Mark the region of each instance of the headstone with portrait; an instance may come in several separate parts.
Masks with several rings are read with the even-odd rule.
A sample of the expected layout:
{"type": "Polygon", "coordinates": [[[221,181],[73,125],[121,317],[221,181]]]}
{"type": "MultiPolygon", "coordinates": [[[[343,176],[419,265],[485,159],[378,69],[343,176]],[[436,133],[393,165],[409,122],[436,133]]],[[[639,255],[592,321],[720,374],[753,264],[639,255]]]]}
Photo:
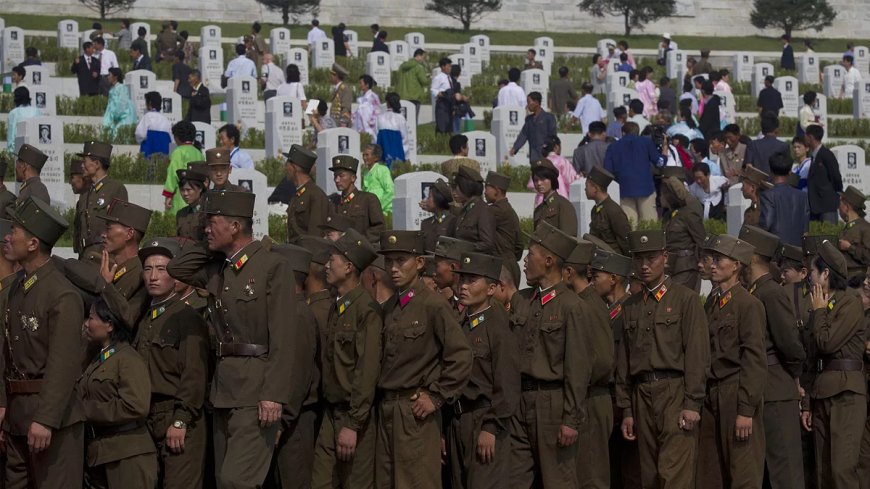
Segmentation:
{"type": "Polygon", "coordinates": [[[460,46],[460,53],[465,55],[467,64],[466,68],[472,77],[475,75],[482,73],[482,60],[480,56],[480,50],[477,44],[469,42],[460,46]]]}
{"type": "Polygon", "coordinates": [[[289,29],[282,27],[278,28],[274,28],[270,30],[270,51],[275,57],[274,61],[276,65],[281,66],[289,59],[289,53],[292,47],[291,42],[291,33],[289,29]]]}
{"type": "Polygon", "coordinates": [[[239,127],[240,132],[244,135],[249,129],[258,127],[257,122],[257,90],[256,79],[245,76],[233,76],[228,80],[226,96],[228,122],[235,124],[239,127]]]}
{"type": "Polygon", "coordinates": [[[720,99],[720,113],[724,108],[724,114],[725,120],[729,123],[736,123],[736,103],[734,95],[730,92],[718,91],[714,91],[714,95],[717,95],[720,99]]]}
{"type": "Polygon", "coordinates": [[[757,98],[764,87],[764,83],[765,77],[774,75],[774,68],[772,64],[768,63],[755,63],[753,67],[751,86],[753,98],[757,98]]]}
{"type": "Polygon", "coordinates": [[[606,107],[607,114],[613,114],[614,109],[621,106],[627,108],[631,100],[639,98],[637,91],[633,89],[625,87],[616,87],[608,93],[607,100],[607,109],[606,107]]]}
{"type": "Polygon", "coordinates": [[[222,34],[221,27],[217,25],[206,25],[201,27],[200,32],[200,46],[204,47],[207,46],[213,46],[220,47],[222,34]]]}
{"type": "Polygon", "coordinates": [[[229,177],[229,181],[246,189],[256,196],[255,200],[253,216],[253,237],[257,240],[262,239],[269,231],[269,206],[267,201],[268,189],[266,176],[262,173],[254,169],[242,169],[234,168],[229,177]]]}
{"type": "Polygon", "coordinates": [[[221,86],[221,77],[224,73],[223,58],[223,49],[218,46],[209,46],[199,48],[199,68],[202,77],[202,81],[209,89],[210,93],[223,93],[221,86]]]}
{"type": "Polygon", "coordinates": [[[548,107],[548,100],[549,78],[544,70],[534,69],[530,69],[521,71],[520,84],[527,96],[533,92],[537,92],[541,93],[542,99],[541,105],[545,108],[548,107]]]}
{"type": "Polygon", "coordinates": [[[65,19],[58,22],[58,32],[57,39],[59,48],[63,48],[78,49],[80,45],[79,40],[79,23],[75,20],[69,19],[65,19]]]}
{"type": "Polygon", "coordinates": [[[157,90],[156,83],[156,76],[152,71],[146,70],[135,70],[126,73],[124,76],[124,83],[127,87],[131,98],[136,108],[137,117],[141,117],[144,113],[146,108],[144,96],[148,92],[157,90]]]}
{"type": "Polygon", "coordinates": [[[606,68],[607,75],[619,72],[620,61],[616,58],[612,58],[607,61],[606,68]]]}
{"type": "Polygon", "coordinates": [[[51,76],[49,68],[43,65],[30,65],[25,68],[26,72],[25,79],[31,91],[36,87],[45,87],[53,84],[51,82],[51,76]]]}
{"type": "Polygon", "coordinates": [[[824,79],[823,91],[825,95],[830,98],[838,98],[842,89],[844,81],[845,71],[844,67],[839,64],[825,66],[823,69],[824,79]]]}
{"type": "Polygon", "coordinates": [[[820,67],[819,56],[814,53],[802,53],[797,58],[798,79],[801,84],[818,84],[820,81],[820,67]]]}
{"type": "Polygon", "coordinates": [[[407,141],[404,143],[407,148],[405,155],[406,161],[417,162],[417,128],[416,119],[417,121],[416,106],[411,101],[405,100],[400,100],[401,112],[407,123],[407,141]]]}
{"type": "Polygon", "coordinates": [[[418,32],[409,32],[404,35],[404,40],[408,43],[411,54],[417,49],[421,49],[426,50],[425,34],[418,32]]]}
{"type": "Polygon", "coordinates": [[[465,89],[466,87],[470,87],[471,81],[471,75],[467,67],[467,57],[463,54],[452,54],[448,56],[451,61],[453,65],[458,65],[460,68],[460,75],[458,79],[462,89],[465,89]]]}
{"type": "Polygon", "coordinates": [[[686,63],[686,56],[684,52],[680,50],[671,50],[667,52],[666,59],[666,75],[671,79],[681,79],[680,77],[681,67],[684,67],[686,63]]]}
{"type": "Polygon", "coordinates": [[[729,186],[727,192],[728,202],[726,214],[727,218],[726,222],[728,235],[738,236],[743,224],[744,213],[750,207],[750,200],[743,197],[742,190],[742,183],[738,182],[729,186]]]}
{"type": "Polygon", "coordinates": [[[555,44],[552,38],[548,37],[539,37],[534,40],[534,47],[537,52],[537,57],[536,59],[542,63],[543,69],[548,75],[552,72],[551,69],[555,56],[555,44]]]}
{"type": "Polygon", "coordinates": [[[608,93],[617,87],[627,87],[630,81],[629,74],[630,73],[619,71],[618,72],[610,73],[606,76],[605,81],[605,93],[608,93]]]}
{"type": "Polygon", "coordinates": [[[372,77],[379,87],[386,89],[391,85],[391,55],[383,52],[371,52],[367,55],[365,67],[365,73],[372,77]]]}
{"type": "Polygon", "coordinates": [[[38,148],[49,157],[40,173],[40,178],[47,188],[50,196],[54,197],[51,204],[65,210],[71,205],[64,198],[65,193],[64,164],[64,139],[63,124],[57,117],[36,117],[19,122],[16,128],[16,136],[15,145],[16,151],[22,144],[29,144],[38,148]]]}
{"type": "Polygon", "coordinates": [[[321,39],[314,43],[314,46],[312,54],[313,57],[312,62],[314,68],[330,68],[335,61],[334,44],[332,39],[324,38],[326,39],[321,39]]]}
{"type": "Polygon", "coordinates": [[[754,67],[754,55],[747,52],[739,52],[734,54],[733,58],[732,73],[732,79],[736,82],[751,82],[752,80],[754,67]]]}
{"type": "MultiPolygon", "coordinates": [[[[590,228],[592,210],[596,204],[595,201],[586,197],[585,189],[586,177],[580,177],[570,184],[569,195],[569,199],[573,206],[578,220],[578,237],[588,233],[590,228]]],[[[614,179],[608,187],[607,193],[614,202],[620,202],[619,184],[614,179]]]]}
{"type": "Polygon", "coordinates": [[[32,106],[40,110],[46,116],[56,116],[56,92],[50,85],[44,84],[37,86],[30,86],[29,88],[32,106]]]}
{"type": "MultiPolygon", "coordinates": [[[[317,156],[315,180],[328,196],[338,191],[333,180],[333,174],[329,169],[332,165],[332,158],[341,155],[349,155],[355,158],[361,158],[360,133],[348,128],[334,128],[321,131],[318,135],[316,152],[317,156]]],[[[362,177],[361,175],[362,161],[358,167],[357,180],[357,187],[361,186],[362,177]]]]}
{"type": "Polygon", "coordinates": [[[470,37],[470,42],[477,46],[480,59],[483,64],[487,64],[491,61],[490,48],[490,38],[486,35],[481,34],[470,37]]]}
{"type": "Polygon", "coordinates": [[[300,74],[300,81],[303,85],[307,86],[309,82],[309,65],[308,60],[309,54],[307,50],[303,48],[291,48],[284,65],[285,73],[286,71],[286,67],[291,64],[295,64],[299,68],[300,74]]]}
{"type": "Polygon", "coordinates": [[[393,203],[393,215],[392,222],[394,230],[419,230],[423,220],[431,216],[431,213],[421,209],[419,203],[427,198],[436,181],[440,179],[449,180],[442,175],[432,171],[403,173],[394,180],[395,195],[393,203]]]}
{"type": "Polygon", "coordinates": [[[849,185],[854,186],[866,195],[870,193],[870,167],[866,163],[864,149],[856,145],[842,145],[829,148],[836,157],[838,162],[844,188],[849,185]]]}
{"type": "Polygon", "coordinates": [[[210,124],[202,122],[193,122],[195,129],[195,140],[199,142],[202,147],[203,152],[206,150],[211,149],[216,147],[216,133],[214,127],[210,124]]]}
{"type": "Polygon", "coordinates": [[[616,41],[612,39],[606,38],[605,39],[601,39],[597,41],[596,46],[596,50],[599,55],[603,57],[608,57],[609,53],[608,45],[616,46],[616,41]]]}
{"type": "Polygon", "coordinates": [[[402,40],[394,40],[387,43],[389,47],[389,53],[391,61],[391,71],[397,71],[400,65],[412,57],[412,53],[408,44],[402,40]]]}
{"type": "Polygon", "coordinates": [[[302,126],[303,114],[301,102],[297,98],[286,96],[275,96],[266,101],[265,124],[265,138],[266,156],[272,158],[288,152],[293,144],[302,144],[302,126]]]}
{"type": "Polygon", "coordinates": [[[0,55],[2,55],[2,72],[9,72],[15,66],[23,62],[25,58],[25,39],[24,30],[18,27],[6,27],[2,32],[2,46],[0,46],[0,55]]]}
{"type": "Polygon", "coordinates": [[[797,112],[800,106],[800,95],[798,79],[792,76],[782,76],[775,79],[773,84],[774,88],[780,92],[783,104],[783,107],[780,111],[780,116],[789,116],[797,112]]]}
{"type": "Polygon", "coordinates": [[[863,80],[856,83],[852,99],[853,111],[853,117],[856,119],[866,119],[870,118],[870,80],[863,80]]]}
{"type": "Polygon", "coordinates": [[[484,131],[471,131],[463,133],[468,139],[468,157],[480,163],[481,167],[481,174],[485,176],[488,171],[495,171],[497,168],[497,162],[496,139],[492,134],[484,131]]]}
{"type": "Polygon", "coordinates": [[[496,141],[496,155],[498,164],[502,165],[506,164],[517,165],[528,165],[528,144],[524,144],[517,154],[510,158],[509,152],[517,138],[524,124],[526,112],[524,107],[514,106],[500,106],[493,109],[492,114],[491,132],[494,136],[496,141]]]}
{"type": "Polygon", "coordinates": [[[870,49],[866,46],[856,46],[853,48],[854,56],[854,66],[859,69],[859,70],[864,77],[870,76],[870,49]]]}
{"type": "Polygon", "coordinates": [[[169,120],[171,124],[175,124],[183,119],[182,108],[182,100],[180,94],[173,91],[162,90],[160,93],[162,99],[160,112],[169,120]]]}
{"type": "Polygon", "coordinates": [[[145,27],[145,38],[148,48],[148,54],[154,62],[155,54],[151,47],[151,35],[152,31],[150,25],[144,22],[135,22],[130,25],[130,30],[134,41],[138,36],[138,31],[139,27],[145,27]]]}

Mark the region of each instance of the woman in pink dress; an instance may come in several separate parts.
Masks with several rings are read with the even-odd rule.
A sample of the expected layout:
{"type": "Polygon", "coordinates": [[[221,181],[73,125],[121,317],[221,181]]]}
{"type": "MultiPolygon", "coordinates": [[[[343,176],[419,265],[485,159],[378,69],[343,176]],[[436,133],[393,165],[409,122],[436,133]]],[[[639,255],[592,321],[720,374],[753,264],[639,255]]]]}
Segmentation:
{"type": "MultiPolygon", "coordinates": [[[[569,198],[569,192],[571,183],[577,179],[578,175],[570,161],[561,156],[561,140],[556,136],[551,136],[545,144],[543,149],[542,154],[547,154],[547,159],[550,160],[559,172],[558,181],[559,185],[557,190],[558,194],[567,199],[569,198]]],[[[535,205],[536,207],[542,202],[544,195],[537,193],[535,199],[535,205]]],[[[536,190],[531,177],[526,187],[532,190],[536,190]]]]}
{"type": "Polygon", "coordinates": [[[635,89],[638,94],[638,98],[644,103],[644,117],[650,120],[657,112],[657,96],[655,84],[648,78],[652,70],[648,66],[638,70],[638,80],[635,85],[635,89]]]}

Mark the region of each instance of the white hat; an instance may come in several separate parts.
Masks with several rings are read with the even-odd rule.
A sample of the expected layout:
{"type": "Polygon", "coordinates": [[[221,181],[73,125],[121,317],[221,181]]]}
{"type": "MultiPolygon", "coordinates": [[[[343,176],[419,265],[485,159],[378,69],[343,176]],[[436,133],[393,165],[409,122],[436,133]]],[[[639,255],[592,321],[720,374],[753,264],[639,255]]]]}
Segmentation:
{"type": "Polygon", "coordinates": [[[671,38],[670,33],[666,32],[661,36],[665,39],[669,39],[671,38]]]}

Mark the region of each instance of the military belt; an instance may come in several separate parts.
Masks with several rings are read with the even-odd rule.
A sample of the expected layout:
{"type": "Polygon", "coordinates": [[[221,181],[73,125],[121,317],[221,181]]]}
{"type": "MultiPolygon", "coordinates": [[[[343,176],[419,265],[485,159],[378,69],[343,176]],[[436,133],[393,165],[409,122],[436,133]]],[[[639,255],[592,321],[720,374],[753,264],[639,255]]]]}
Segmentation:
{"type": "Polygon", "coordinates": [[[561,389],[564,385],[562,381],[545,381],[524,376],[521,381],[521,391],[523,392],[543,390],[556,390],[561,389]]]}
{"type": "Polygon", "coordinates": [[[381,395],[384,400],[394,400],[409,399],[425,389],[419,387],[417,388],[404,389],[390,390],[382,390],[381,395]]]}
{"type": "Polygon", "coordinates": [[[267,354],[269,350],[268,346],[264,345],[233,343],[228,343],[218,342],[215,346],[214,350],[217,357],[226,357],[230,356],[243,357],[257,357],[267,354]]]}
{"type": "Polygon", "coordinates": [[[145,426],[145,421],[134,421],[122,425],[101,427],[90,425],[90,431],[93,439],[103,438],[115,435],[133,431],[145,426]]]}
{"type": "Polygon", "coordinates": [[[684,373],[674,370],[655,370],[651,371],[643,372],[633,376],[634,383],[640,384],[645,383],[653,383],[662,380],[680,378],[684,376],[684,373]]]}
{"type": "Polygon", "coordinates": [[[863,360],[853,359],[820,359],[817,363],[817,368],[818,372],[829,371],[863,371],[864,365],[863,360]]]}
{"type": "Polygon", "coordinates": [[[484,397],[473,400],[466,398],[459,398],[453,405],[453,412],[457,417],[463,414],[470,413],[477,410],[491,407],[492,405],[491,401],[484,397]]]}
{"type": "Polygon", "coordinates": [[[18,380],[6,379],[6,389],[8,394],[37,394],[41,391],[43,380],[41,379],[18,380]]]}

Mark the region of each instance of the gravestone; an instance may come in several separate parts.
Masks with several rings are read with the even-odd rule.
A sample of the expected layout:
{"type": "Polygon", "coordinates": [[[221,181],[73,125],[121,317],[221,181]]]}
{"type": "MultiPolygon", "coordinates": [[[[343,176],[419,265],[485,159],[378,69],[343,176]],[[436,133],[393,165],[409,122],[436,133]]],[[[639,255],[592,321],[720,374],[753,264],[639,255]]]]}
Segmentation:
{"type": "MultiPolygon", "coordinates": [[[[332,165],[332,158],[339,155],[349,155],[359,159],[361,155],[360,146],[360,133],[348,128],[325,129],[318,134],[317,142],[316,183],[324,190],[327,196],[337,192],[333,179],[333,174],[329,169],[332,165]]],[[[358,167],[357,180],[357,185],[360,186],[362,181],[361,172],[362,164],[358,167]]]]}
{"type": "Polygon", "coordinates": [[[141,117],[144,114],[146,105],[145,104],[144,95],[148,92],[156,90],[156,76],[153,72],[146,70],[135,70],[126,73],[124,77],[124,83],[127,87],[131,98],[136,108],[137,117],[141,117]]]}
{"type": "Polygon", "coordinates": [[[509,152],[517,138],[523,126],[525,119],[525,108],[517,106],[501,106],[493,109],[493,113],[491,127],[491,132],[494,136],[496,140],[496,152],[497,162],[501,165],[509,164],[514,165],[528,165],[528,144],[523,145],[519,152],[514,157],[509,157],[509,152]]]}
{"type": "Polygon", "coordinates": [[[200,46],[204,47],[207,46],[213,46],[220,47],[221,43],[221,35],[222,37],[221,27],[217,25],[206,25],[200,28],[200,46]]]}
{"type": "MultiPolygon", "coordinates": [[[[824,127],[828,127],[827,124],[828,121],[827,116],[827,97],[821,93],[816,93],[816,100],[813,106],[813,111],[819,119],[819,121],[824,127]]],[[[826,139],[828,135],[826,131],[825,137],[826,139]]]]}
{"type": "Polygon", "coordinates": [[[543,66],[543,70],[549,75],[551,73],[551,69],[555,56],[555,45],[552,38],[548,37],[539,37],[534,40],[534,46],[537,51],[537,60],[541,62],[543,66]]]}
{"type": "Polygon", "coordinates": [[[800,99],[799,84],[797,78],[789,76],[775,78],[773,86],[780,92],[783,103],[783,107],[780,111],[780,116],[795,114],[799,109],[801,104],[800,99]]]}
{"type": "Polygon", "coordinates": [[[826,96],[830,98],[839,98],[840,92],[843,86],[845,70],[841,64],[825,66],[823,70],[824,74],[824,84],[823,89],[826,96]]]}
{"type": "Polygon", "coordinates": [[[348,51],[349,55],[353,57],[358,57],[359,49],[359,37],[357,32],[352,30],[345,30],[343,34],[347,37],[348,51]]]}
{"type": "Polygon", "coordinates": [[[308,58],[309,54],[307,50],[303,48],[291,48],[288,57],[285,61],[284,70],[290,64],[294,64],[299,68],[300,74],[300,81],[303,85],[307,86],[309,82],[309,67],[308,58]]]}
{"type": "Polygon", "coordinates": [[[407,139],[406,144],[407,148],[405,156],[405,160],[417,163],[417,128],[416,119],[417,121],[416,107],[413,103],[407,100],[400,100],[401,112],[407,123],[407,139]]]}
{"type": "Polygon", "coordinates": [[[257,240],[262,239],[269,231],[269,208],[267,200],[268,192],[267,180],[264,174],[254,169],[245,169],[233,168],[228,180],[234,184],[239,185],[247,189],[255,195],[256,195],[253,216],[253,237],[257,240]]]}
{"type": "Polygon", "coordinates": [[[406,42],[402,40],[397,40],[393,41],[389,41],[387,44],[389,47],[389,53],[391,61],[391,71],[397,71],[400,65],[411,58],[410,48],[406,42]]]}
{"type": "Polygon", "coordinates": [[[617,45],[616,41],[612,39],[604,38],[606,39],[601,39],[597,41],[596,46],[596,50],[599,55],[606,58],[609,55],[608,44],[617,45]]]}
{"type": "MultiPolygon", "coordinates": [[[[588,233],[590,228],[592,210],[596,204],[594,200],[586,198],[585,189],[586,177],[580,177],[570,184],[569,195],[569,199],[575,210],[578,221],[578,237],[588,233]]],[[[613,201],[619,203],[620,199],[619,184],[613,180],[606,190],[608,194],[613,201]]]]}
{"type": "Polygon", "coordinates": [[[460,75],[458,80],[462,88],[470,87],[471,81],[471,76],[467,68],[467,57],[463,54],[452,54],[447,57],[451,60],[453,65],[457,65],[461,68],[460,75]]]}
{"type": "Polygon", "coordinates": [[[853,110],[853,117],[856,119],[865,119],[870,118],[870,80],[856,83],[855,91],[852,98],[853,110]]]}
{"type": "Polygon", "coordinates": [[[64,198],[65,193],[64,172],[64,141],[63,124],[57,117],[36,117],[19,122],[16,128],[16,135],[15,146],[16,150],[24,144],[29,144],[36,147],[46,154],[48,158],[40,173],[40,178],[47,188],[50,196],[53,196],[51,204],[64,210],[71,206],[64,198]]]}
{"type": "Polygon", "coordinates": [[[714,91],[714,95],[720,96],[720,111],[723,107],[725,111],[725,120],[729,123],[735,123],[736,119],[736,105],[735,98],[731,92],[714,91]]]}
{"type": "Polygon", "coordinates": [[[629,77],[629,73],[623,72],[615,72],[607,75],[605,81],[605,93],[608,93],[617,87],[627,87],[630,79],[629,77]]]}
{"type": "Polygon", "coordinates": [[[466,56],[466,69],[472,77],[477,74],[482,73],[482,61],[479,52],[479,47],[473,43],[466,43],[461,46],[460,53],[466,56]]]}
{"type": "Polygon", "coordinates": [[[171,124],[175,124],[183,119],[182,108],[182,100],[180,95],[173,91],[164,91],[166,90],[160,92],[161,98],[162,99],[160,112],[169,120],[171,124]]]}
{"type": "Polygon", "coordinates": [[[843,189],[849,185],[854,186],[866,195],[870,192],[870,166],[866,165],[865,152],[861,147],[854,145],[842,145],[829,148],[836,157],[839,164],[840,172],[842,176],[843,189]]]}
{"type": "Polygon", "coordinates": [[[613,114],[613,110],[617,107],[623,106],[627,109],[631,100],[638,98],[638,94],[636,90],[625,87],[615,87],[612,91],[608,93],[606,112],[608,114],[613,114]]]}
{"type": "Polygon", "coordinates": [[[683,71],[686,64],[686,56],[684,52],[680,50],[672,50],[667,52],[666,59],[666,74],[671,79],[681,79],[680,74],[683,71]]]}
{"type": "Polygon", "coordinates": [[[48,67],[41,65],[31,65],[25,67],[26,72],[25,79],[31,90],[36,87],[43,87],[53,85],[48,67]]]}
{"type": "Polygon", "coordinates": [[[392,222],[394,230],[419,230],[422,222],[432,214],[421,209],[419,203],[427,198],[431,189],[438,179],[449,180],[437,172],[428,171],[404,173],[394,180],[395,195],[393,203],[393,217],[392,222]]]}
{"type": "Polygon", "coordinates": [[[279,66],[283,66],[289,58],[289,53],[292,48],[291,41],[291,33],[289,29],[281,27],[283,28],[274,28],[270,30],[270,51],[277,57],[275,63],[279,66]]]}
{"type": "Polygon", "coordinates": [[[2,46],[0,46],[0,55],[2,55],[2,73],[10,72],[13,67],[23,62],[25,58],[25,48],[24,44],[25,40],[24,30],[17,27],[6,27],[2,32],[2,46]]]}
{"type": "Polygon", "coordinates": [[[620,62],[618,58],[614,58],[607,61],[606,69],[607,75],[620,72],[619,71],[620,62]]]}
{"type": "Polygon", "coordinates": [[[751,84],[753,98],[757,98],[764,87],[764,83],[765,77],[774,75],[774,68],[772,64],[768,63],[757,63],[753,66],[753,70],[751,84]]]}
{"type": "Polygon", "coordinates": [[[202,122],[193,122],[195,129],[195,140],[199,141],[202,147],[203,152],[208,149],[216,148],[216,136],[214,127],[209,124],[202,122]]]}
{"type": "Polygon", "coordinates": [[[742,196],[742,183],[738,182],[729,186],[727,193],[728,201],[727,209],[726,213],[727,217],[727,233],[733,236],[738,236],[743,223],[744,212],[750,207],[750,201],[742,196]]]}
{"type": "Polygon", "coordinates": [[[405,34],[404,39],[407,42],[412,54],[417,49],[425,49],[425,35],[419,32],[411,32],[405,34]]]}
{"type": "Polygon", "coordinates": [[[48,85],[41,85],[37,86],[30,86],[29,88],[31,96],[32,106],[42,111],[43,115],[48,116],[56,116],[56,94],[53,88],[48,85]]]}
{"type": "Polygon", "coordinates": [[[222,48],[213,46],[203,47],[199,49],[199,68],[202,77],[202,81],[209,89],[211,93],[223,93],[221,86],[221,77],[224,72],[223,63],[223,52],[222,48]]]}
{"type": "Polygon", "coordinates": [[[79,48],[79,24],[77,21],[70,19],[66,19],[58,22],[58,32],[57,39],[59,48],[68,48],[75,49],[79,48]]]}
{"type": "Polygon", "coordinates": [[[542,36],[544,37],[539,37],[535,39],[533,45],[536,47],[540,47],[551,48],[555,47],[554,40],[550,37],[542,36]]]}
{"type": "Polygon", "coordinates": [[[144,27],[146,32],[145,37],[146,42],[148,47],[148,54],[154,62],[155,54],[152,50],[151,45],[151,29],[149,24],[144,22],[135,22],[130,25],[130,29],[132,36],[133,40],[137,39],[138,35],[138,31],[139,27],[144,27]]]}
{"type": "Polygon", "coordinates": [[[481,175],[485,176],[488,171],[496,171],[498,161],[497,157],[496,138],[490,133],[483,131],[470,131],[463,134],[468,138],[468,157],[480,163],[481,167],[481,175]]]}
{"type": "Polygon", "coordinates": [[[490,40],[489,36],[480,34],[482,35],[475,35],[470,38],[470,42],[478,47],[478,53],[482,63],[487,64],[491,61],[490,50],[490,40]]]}
{"type": "Polygon", "coordinates": [[[814,53],[804,53],[799,55],[797,60],[798,76],[799,82],[803,84],[818,84],[820,81],[820,65],[818,55],[814,53]]]}
{"type": "Polygon", "coordinates": [[[859,70],[864,77],[870,76],[870,49],[865,46],[855,46],[853,50],[854,52],[854,66],[859,69],[859,70]]]}
{"type": "Polygon", "coordinates": [[[530,69],[521,71],[520,85],[527,96],[532,92],[536,91],[541,93],[542,98],[541,107],[548,107],[548,98],[549,78],[543,70],[535,69],[530,69]]]}
{"type": "Polygon", "coordinates": [[[233,76],[228,80],[226,96],[228,122],[235,124],[239,127],[240,133],[245,134],[250,128],[257,128],[257,90],[256,79],[244,76],[233,76]]]}
{"type": "Polygon", "coordinates": [[[746,52],[738,52],[733,56],[732,75],[733,80],[737,82],[751,82],[752,80],[754,63],[754,55],[746,52]]]}
{"type": "Polygon", "coordinates": [[[267,157],[276,157],[283,153],[288,153],[292,144],[303,144],[302,131],[303,112],[301,103],[297,98],[286,96],[276,96],[266,101],[265,124],[265,144],[267,157]]]}
{"type": "Polygon", "coordinates": [[[314,47],[312,55],[313,57],[312,61],[314,68],[330,68],[335,61],[334,47],[334,43],[332,39],[321,39],[314,43],[314,47]]]}
{"type": "Polygon", "coordinates": [[[391,85],[391,55],[383,52],[369,52],[366,59],[365,69],[365,73],[372,77],[379,86],[386,89],[391,85]]]}

